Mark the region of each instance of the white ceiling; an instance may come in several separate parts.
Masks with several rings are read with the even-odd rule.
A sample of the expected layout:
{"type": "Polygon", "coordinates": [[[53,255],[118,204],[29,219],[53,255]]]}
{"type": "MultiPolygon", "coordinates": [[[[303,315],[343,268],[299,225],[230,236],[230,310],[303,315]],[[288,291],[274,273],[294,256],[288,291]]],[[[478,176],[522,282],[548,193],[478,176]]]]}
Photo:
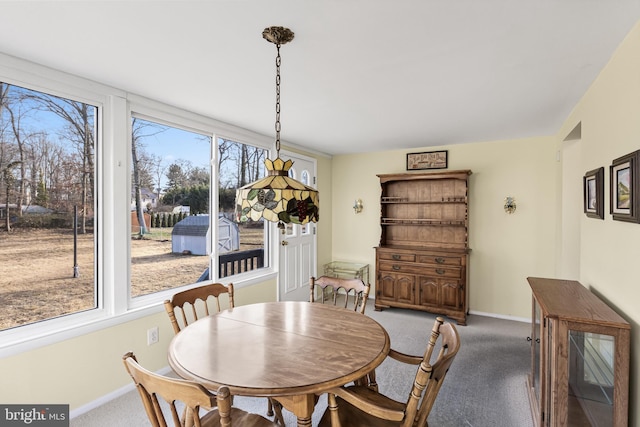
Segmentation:
{"type": "Polygon", "coordinates": [[[554,134],[640,16],[640,0],[314,0],[32,1],[0,1],[0,51],[202,114],[273,137],[275,114],[275,45],[262,40],[261,31],[267,26],[284,25],[295,32],[295,40],[282,47],[282,140],[329,154],[352,153],[548,135],[554,134]]]}

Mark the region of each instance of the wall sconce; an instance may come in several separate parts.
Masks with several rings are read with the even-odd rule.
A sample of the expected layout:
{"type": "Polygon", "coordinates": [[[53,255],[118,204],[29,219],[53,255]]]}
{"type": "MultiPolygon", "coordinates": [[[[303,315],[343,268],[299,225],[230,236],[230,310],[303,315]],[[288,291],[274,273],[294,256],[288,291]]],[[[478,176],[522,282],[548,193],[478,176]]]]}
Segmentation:
{"type": "Polygon", "coordinates": [[[353,207],[354,211],[356,214],[361,212],[363,209],[363,203],[361,199],[358,199],[354,201],[354,205],[353,207]]]}
{"type": "Polygon", "coordinates": [[[507,196],[505,199],[504,208],[505,212],[509,214],[515,213],[516,209],[516,203],[515,198],[511,196],[507,196]]]}

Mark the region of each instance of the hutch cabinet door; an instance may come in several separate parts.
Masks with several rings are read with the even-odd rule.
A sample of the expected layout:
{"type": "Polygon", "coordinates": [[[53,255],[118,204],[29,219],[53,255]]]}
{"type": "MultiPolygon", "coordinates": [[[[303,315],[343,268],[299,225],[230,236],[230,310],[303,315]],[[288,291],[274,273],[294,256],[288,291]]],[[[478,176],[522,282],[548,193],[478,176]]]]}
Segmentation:
{"type": "Polygon", "coordinates": [[[443,279],[440,280],[441,296],[441,300],[440,302],[442,307],[454,310],[461,310],[463,307],[464,295],[462,290],[462,286],[459,280],[443,279]]]}
{"type": "Polygon", "coordinates": [[[392,273],[382,271],[380,274],[380,278],[378,283],[382,287],[377,291],[377,295],[380,302],[385,302],[385,301],[409,304],[414,304],[414,292],[415,276],[411,275],[392,273]]]}
{"type": "Polygon", "coordinates": [[[417,303],[422,306],[438,306],[441,300],[440,291],[440,285],[437,279],[430,277],[419,277],[418,294],[418,299],[417,303]]]}
{"type": "Polygon", "coordinates": [[[417,303],[421,306],[441,307],[446,309],[459,310],[463,308],[463,294],[461,288],[461,284],[459,280],[428,277],[420,276],[417,299],[417,303]]]}

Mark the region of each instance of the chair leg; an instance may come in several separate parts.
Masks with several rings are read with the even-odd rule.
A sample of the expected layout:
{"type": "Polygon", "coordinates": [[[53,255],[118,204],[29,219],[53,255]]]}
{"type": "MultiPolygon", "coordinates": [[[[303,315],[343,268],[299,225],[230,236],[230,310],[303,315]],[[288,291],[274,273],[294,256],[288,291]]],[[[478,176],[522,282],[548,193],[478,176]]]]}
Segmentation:
{"type": "Polygon", "coordinates": [[[331,427],[341,427],[340,418],[339,418],[337,401],[335,395],[331,393],[328,393],[328,408],[330,412],[331,427]]]}
{"type": "Polygon", "coordinates": [[[376,376],[375,371],[376,370],[372,371],[366,375],[354,381],[355,386],[365,386],[377,392],[378,390],[378,385],[376,381],[376,376]]]}
{"type": "Polygon", "coordinates": [[[378,392],[378,385],[376,381],[376,374],[375,370],[373,370],[367,374],[367,386],[371,389],[377,392],[378,392]]]}
{"type": "Polygon", "coordinates": [[[273,406],[272,399],[270,398],[268,398],[268,404],[267,415],[269,416],[273,416],[274,414],[273,410],[273,406]]]}
{"type": "Polygon", "coordinates": [[[274,399],[269,399],[269,405],[272,406],[273,410],[275,413],[274,421],[278,424],[284,427],[285,427],[285,424],[282,412],[282,404],[276,400],[274,399]]]}

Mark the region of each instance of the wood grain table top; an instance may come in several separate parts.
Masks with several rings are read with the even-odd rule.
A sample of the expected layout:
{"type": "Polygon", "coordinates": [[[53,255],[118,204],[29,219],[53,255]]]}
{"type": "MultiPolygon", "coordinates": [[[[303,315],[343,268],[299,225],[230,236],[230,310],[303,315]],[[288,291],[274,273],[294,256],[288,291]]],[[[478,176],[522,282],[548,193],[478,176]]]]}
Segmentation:
{"type": "Polygon", "coordinates": [[[367,316],[343,308],[307,302],[268,302],[235,307],[194,322],[174,337],[169,347],[169,364],[181,377],[199,382],[209,389],[214,390],[223,385],[228,386],[233,394],[255,396],[286,396],[319,394],[333,387],[349,383],[376,368],[387,356],[390,345],[389,336],[382,326],[367,316]]]}

